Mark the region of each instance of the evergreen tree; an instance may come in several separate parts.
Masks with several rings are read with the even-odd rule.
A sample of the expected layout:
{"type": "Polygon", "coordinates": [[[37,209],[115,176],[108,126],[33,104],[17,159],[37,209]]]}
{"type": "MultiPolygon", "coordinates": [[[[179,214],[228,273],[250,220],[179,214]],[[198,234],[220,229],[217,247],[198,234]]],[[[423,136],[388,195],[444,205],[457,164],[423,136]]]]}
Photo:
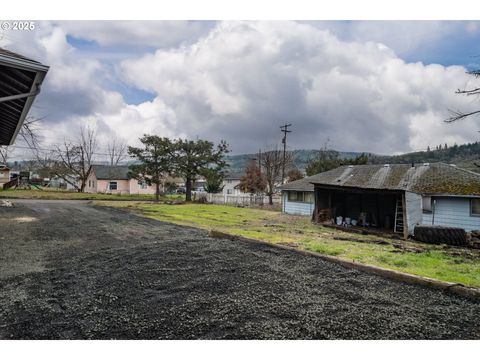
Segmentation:
{"type": "Polygon", "coordinates": [[[222,169],[214,168],[209,168],[202,171],[201,174],[206,180],[206,184],[203,189],[208,193],[218,193],[222,191],[224,187],[222,184],[224,179],[224,174],[222,169]]]}
{"type": "Polygon", "coordinates": [[[145,135],[139,140],[143,144],[143,148],[132,147],[128,146],[128,151],[129,155],[138,160],[140,163],[130,166],[129,176],[138,180],[143,181],[150,185],[154,183],[156,187],[155,196],[157,202],[161,193],[160,186],[168,173],[169,174],[172,170],[172,147],[172,143],[169,138],[164,138],[154,135],[145,135]]]}
{"type": "Polygon", "coordinates": [[[216,168],[219,172],[227,166],[223,156],[229,151],[226,142],[222,141],[215,147],[212,142],[204,140],[196,140],[178,139],[173,142],[173,161],[174,173],[185,180],[186,192],[186,200],[191,202],[192,183],[198,176],[208,169],[216,168]]]}

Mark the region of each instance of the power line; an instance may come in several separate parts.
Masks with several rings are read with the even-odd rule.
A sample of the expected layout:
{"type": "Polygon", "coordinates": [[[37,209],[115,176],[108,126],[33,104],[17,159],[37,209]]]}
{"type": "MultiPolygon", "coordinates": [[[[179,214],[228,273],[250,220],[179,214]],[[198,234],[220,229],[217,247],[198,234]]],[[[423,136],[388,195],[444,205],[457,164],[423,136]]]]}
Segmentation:
{"type": "MultiPolygon", "coordinates": [[[[36,150],[48,152],[54,152],[59,150],[57,149],[38,148],[32,149],[33,148],[26,146],[15,145],[11,145],[7,148],[16,149],[17,149],[36,150]]],[[[102,153],[94,152],[91,154],[105,156],[110,156],[110,154],[106,153],[102,153]]]]}

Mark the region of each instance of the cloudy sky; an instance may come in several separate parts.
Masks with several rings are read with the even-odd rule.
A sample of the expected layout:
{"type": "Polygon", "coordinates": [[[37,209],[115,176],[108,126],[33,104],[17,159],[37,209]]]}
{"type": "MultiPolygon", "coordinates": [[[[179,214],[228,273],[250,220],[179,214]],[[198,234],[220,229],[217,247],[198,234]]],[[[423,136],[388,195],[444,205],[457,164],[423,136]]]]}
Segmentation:
{"type": "Polygon", "coordinates": [[[480,99],[454,95],[455,90],[473,86],[476,80],[464,73],[480,64],[480,22],[429,21],[346,21],[292,22],[132,21],[54,21],[37,23],[34,31],[0,31],[0,46],[40,61],[51,67],[32,111],[33,116],[43,117],[41,133],[45,149],[65,138],[74,138],[80,125],[89,124],[96,127],[103,141],[115,134],[134,145],[144,132],[172,137],[205,138],[216,142],[225,138],[234,154],[255,152],[259,148],[281,142],[280,124],[291,123],[293,132],[289,136],[289,148],[319,149],[329,139],[331,146],[344,151],[368,151],[387,154],[419,150],[442,143],[464,143],[478,140],[479,119],[472,119],[453,124],[444,123],[449,109],[468,110],[480,105],[480,99]]]}

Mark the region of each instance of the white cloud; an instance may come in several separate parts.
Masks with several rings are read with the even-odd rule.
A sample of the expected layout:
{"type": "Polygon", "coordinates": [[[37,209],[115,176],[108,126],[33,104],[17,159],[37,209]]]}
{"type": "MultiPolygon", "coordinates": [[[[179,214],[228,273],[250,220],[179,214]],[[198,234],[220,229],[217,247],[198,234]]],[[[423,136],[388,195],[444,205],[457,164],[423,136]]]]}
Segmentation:
{"type": "MultiPolygon", "coordinates": [[[[33,111],[40,116],[46,115],[44,134],[48,143],[58,142],[63,136],[74,136],[78,125],[94,122],[104,140],[114,132],[134,145],[144,133],[155,133],[162,136],[197,136],[215,141],[226,139],[235,153],[254,152],[265,145],[280,142],[279,126],[286,122],[293,124],[288,144],[295,148],[320,148],[328,138],[340,150],[366,151],[389,153],[420,149],[446,142],[450,144],[477,140],[477,127],[474,119],[447,126],[442,120],[448,116],[447,108],[467,110],[478,104],[472,99],[455,95],[454,91],[471,81],[463,67],[406,63],[391,48],[378,41],[365,41],[370,30],[364,29],[357,39],[343,40],[329,32],[310,25],[291,22],[224,22],[217,24],[205,37],[193,32],[175,32],[175,28],[190,25],[134,22],[116,24],[111,22],[73,23],[67,22],[53,23],[41,22],[33,34],[15,33],[0,40],[1,45],[52,66],[33,111]],[[154,53],[139,53],[133,58],[123,61],[114,69],[101,61],[101,47],[98,58],[75,48],[67,42],[67,34],[93,40],[107,46],[132,44],[136,42],[159,48],[154,53]],[[155,99],[137,105],[127,104],[121,93],[110,86],[116,75],[129,85],[155,94],[155,99]],[[165,34],[155,35],[160,27],[171,30],[173,47],[168,48],[165,34]],[[130,28],[143,25],[145,33],[130,28]],[[131,30],[132,38],[121,40],[131,30]]],[[[426,37],[434,28],[422,33],[426,37]]]]}
{"type": "Polygon", "coordinates": [[[406,63],[382,43],[341,41],[330,33],[308,25],[291,22],[225,22],[218,25],[209,35],[191,46],[168,50],[158,50],[141,58],[122,62],[121,71],[127,82],[141,89],[154,92],[175,112],[178,124],[191,136],[225,138],[235,151],[253,151],[266,142],[277,140],[280,135],[278,126],[285,122],[293,123],[290,145],[299,148],[319,148],[327,137],[340,149],[388,153],[422,148],[449,140],[461,142],[477,140],[472,120],[459,123],[456,127],[447,125],[442,121],[448,116],[447,108],[467,109],[472,105],[464,98],[454,94],[454,90],[469,80],[464,68],[456,66],[448,67],[418,63],[406,63]]]}
{"type": "Polygon", "coordinates": [[[214,26],[213,22],[203,21],[63,21],[58,23],[63,29],[73,36],[79,38],[96,42],[100,45],[105,46],[122,46],[166,48],[196,41],[200,37],[208,33],[209,29],[214,26]]]}

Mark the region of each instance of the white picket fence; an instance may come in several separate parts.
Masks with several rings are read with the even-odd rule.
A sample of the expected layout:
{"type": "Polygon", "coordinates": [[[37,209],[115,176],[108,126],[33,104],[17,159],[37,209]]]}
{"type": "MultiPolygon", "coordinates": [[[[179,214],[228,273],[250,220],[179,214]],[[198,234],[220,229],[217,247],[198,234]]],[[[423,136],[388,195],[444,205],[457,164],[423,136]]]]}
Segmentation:
{"type": "MultiPolygon", "coordinates": [[[[234,206],[254,206],[265,205],[269,204],[269,200],[268,196],[262,195],[238,195],[216,194],[209,193],[203,192],[193,192],[193,200],[199,199],[201,197],[206,197],[207,202],[215,204],[229,205],[234,206]]],[[[274,204],[281,204],[281,197],[277,195],[272,198],[274,204]]]]}

